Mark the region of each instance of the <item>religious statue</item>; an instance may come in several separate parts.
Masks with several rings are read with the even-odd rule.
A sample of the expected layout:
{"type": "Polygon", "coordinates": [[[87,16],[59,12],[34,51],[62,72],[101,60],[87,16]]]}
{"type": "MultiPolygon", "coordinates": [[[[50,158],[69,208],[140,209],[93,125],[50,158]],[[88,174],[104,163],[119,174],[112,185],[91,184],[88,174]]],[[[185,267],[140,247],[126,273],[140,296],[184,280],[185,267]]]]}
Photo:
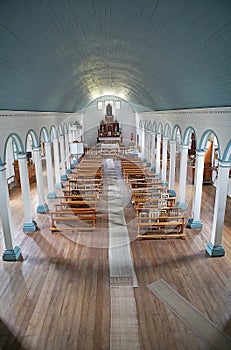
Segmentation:
{"type": "Polygon", "coordinates": [[[110,103],[108,103],[108,105],[106,107],[106,116],[112,116],[112,107],[110,103]]]}

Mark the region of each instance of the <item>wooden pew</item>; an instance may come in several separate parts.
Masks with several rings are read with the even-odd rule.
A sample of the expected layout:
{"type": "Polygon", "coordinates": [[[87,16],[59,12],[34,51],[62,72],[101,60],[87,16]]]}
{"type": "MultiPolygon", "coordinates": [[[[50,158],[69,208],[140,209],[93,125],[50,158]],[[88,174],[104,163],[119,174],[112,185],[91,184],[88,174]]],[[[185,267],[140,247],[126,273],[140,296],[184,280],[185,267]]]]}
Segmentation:
{"type": "Polygon", "coordinates": [[[74,178],[76,179],[72,179],[68,180],[68,184],[62,188],[62,189],[65,194],[66,195],[70,195],[80,193],[88,193],[95,192],[99,193],[100,192],[102,187],[102,183],[101,180],[97,181],[94,180],[96,179],[80,179],[74,178]]]}
{"type": "Polygon", "coordinates": [[[52,232],[66,230],[70,230],[85,231],[94,230],[96,226],[96,212],[95,208],[73,208],[67,209],[64,204],[56,205],[56,210],[49,213],[51,216],[51,225],[50,229],[52,232]],[[68,225],[71,221],[71,223],[75,222],[76,226],[68,226],[68,225]],[[64,222],[67,226],[66,226],[62,226],[64,222]],[[55,225],[59,222],[59,226],[55,225]]]}
{"type": "Polygon", "coordinates": [[[158,195],[160,198],[161,194],[166,194],[167,192],[167,187],[162,185],[161,186],[157,185],[155,186],[147,187],[143,187],[131,188],[131,190],[132,194],[136,195],[137,194],[144,194],[150,195],[150,197],[157,195],[158,195]]]}
{"type": "Polygon", "coordinates": [[[143,188],[147,187],[151,188],[160,187],[162,186],[163,188],[162,182],[159,180],[155,182],[148,182],[144,179],[143,181],[139,179],[140,180],[136,180],[132,179],[134,180],[129,181],[129,184],[131,188],[137,188],[141,187],[143,188]]]}
{"type": "Polygon", "coordinates": [[[148,192],[144,191],[132,191],[131,199],[133,204],[136,206],[139,203],[145,203],[147,201],[154,199],[154,198],[159,199],[161,198],[161,194],[160,190],[156,191],[148,192]]]}
{"type": "Polygon", "coordinates": [[[182,215],[175,215],[171,216],[162,214],[161,216],[158,211],[152,208],[145,208],[138,214],[137,219],[138,232],[137,239],[149,239],[172,238],[180,238],[184,239],[187,235],[184,233],[185,219],[186,217],[182,215]]]}
{"type": "Polygon", "coordinates": [[[182,210],[181,208],[176,206],[170,207],[158,207],[154,205],[150,206],[152,205],[145,206],[141,205],[142,206],[137,205],[136,208],[136,214],[137,218],[140,212],[145,212],[145,210],[152,211],[152,216],[155,217],[159,218],[167,216],[169,217],[181,216],[182,214],[182,210]]]}
{"type": "Polygon", "coordinates": [[[130,171],[128,172],[124,172],[123,174],[125,181],[129,182],[132,181],[149,182],[151,183],[152,182],[156,183],[159,182],[161,183],[161,181],[160,177],[156,174],[148,173],[143,172],[145,171],[130,171]]]}
{"type": "Polygon", "coordinates": [[[100,189],[97,185],[97,187],[86,190],[84,186],[82,188],[80,185],[80,187],[73,189],[66,188],[62,188],[62,191],[64,196],[74,196],[78,195],[83,196],[81,195],[86,195],[86,197],[90,197],[87,195],[96,194],[97,196],[98,197],[101,191],[101,187],[100,189]]]}
{"type": "Polygon", "coordinates": [[[70,199],[72,200],[66,200],[62,202],[60,202],[61,205],[65,205],[71,207],[80,207],[89,208],[87,207],[95,208],[98,201],[96,200],[76,200],[70,199]]]}
{"type": "Polygon", "coordinates": [[[173,207],[175,204],[175,197],[168,197],[156,196],[147,195],[146,193],[144,194],[140,193],[142,194],[140,194],[136,196],[132,196],[132,200],[134,204],[135,207],[140,206],[147,207],[151,205],[151,206],[162,207],[173,207]]]}
{"type": "Polygon", "coordinates": [[[90,185],[100,185],[102,183],[102,179],[94,178],[92,178],[88,177],[84,179],[84,178],[79,179],[77,176],[75,176],[71,175],[73,176],[68,176],[68,184],[72,186],[85,185],[89,186],[90,185]]]}
{"type": "Polygon", "coordinates": [[[76,201],[93,201],[91,200],[97,201],[99,197],[97,192],[93,191],[90,193],[85,193],[66,195],[56,197],[59,198],[60,202],[65,201],[71,200],[76,201]]]}

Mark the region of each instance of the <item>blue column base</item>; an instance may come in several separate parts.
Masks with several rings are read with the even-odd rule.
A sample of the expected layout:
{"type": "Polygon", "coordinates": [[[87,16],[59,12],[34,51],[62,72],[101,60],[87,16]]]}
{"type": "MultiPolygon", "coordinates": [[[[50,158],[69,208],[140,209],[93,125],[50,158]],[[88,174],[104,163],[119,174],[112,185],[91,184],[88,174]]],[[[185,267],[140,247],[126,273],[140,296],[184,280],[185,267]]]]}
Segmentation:
{"type": "Polygon", "coordinates": [[[211,242],[209,242],[206,247],[206,252],[212,257],[220,257],[225,255],[225,251],[222,245],[213,245],[213,243],[211,242]]]}
{"type": "Polygon", "coordinates": [[[42,204],[38,206],[37,209],[37,213],[46,213],[50,210],[49,209],[47,205],[48,204],[42,204]]]}
{"type": "Polygon", "coordinates": [[[150,161],[149,163],[148,161],[146,164],[147,167],[150,167],[151,165],[150,161]]]}
{"type": "Polygon", "coordinates": [[[28,223],[25,223],[23,227],[23,232],[32,232],[36,231],[37,227],[37,224],[33,219],[32,222],[28,223]]]}
{"type": "Polygon", "coordinates": [[[155,173],[156,172],[156,168],[155,167],[151,167],[150,171],[155,173]]]}
{"type": "Polygon", "coordinates": [[[56,193],[54,192],[50,192],[52,193],[48,193],[47,196],[48,199],[55,199],[56,197],[56,193]]]}
{"type": "Polygon", "coordinates": [[[192,218],[191,217],[188,221],[187,227],[189,227],[193,229],[196,228],[202,228],[203,225],[202,224],[200,220],[197,221],[192,218]]]}
{"type": "Polygon", "coordinates": [[[177,202],[176,205],[177,206],[183,210],[187,210],[188,206],[186,202],[177,202]]]}
{"type": "Polygon", "coordinates": [[[3,260],[6,261],[17,261],[19,258],[21,254],[21,250],[17,245],[13,250],[9,249],[5,250],[2,256],[3,256],[3,260]]]}
{"type": "Polygon", "coordinates": [[[62,188],[62,184],[60,183],[56,183],[55,186],[55,188],[60,189],[62,188]]]}
{"type": "Polygon", "coordinates": [[[162,181],[162,185],[166,187],[168,186],[168,182],[164,181],[162,181]]]}
{"type": "Polygon", "coordinates": [[[61,175],[61,181],[67,181],[68,179],[67,175],[61,175]]]}
{"type": "Polygon", "coordinates": [[[143,159],[143,162],[146,163],[147,161],[147,159],[143,159]]]}
{"type": "Polygon", "coordinates": [[[70,164],[70,168],[73,169],[75,168],[75,164],[70,164]]]}
{"type": "Polygon", "coordinates": [[[74,164],[78,164],[78,160],[76,159],[74,159],[73,162],[74,164]]]}
{"type": "Polygon", "coordinates": [[[66,174],[71,174],[72,170],[71,172],[71,169],[66,169],[66,174]]]}
{"type": "Polygon", "coordinates": [[[172,197],[176,197],[176,191],[172,189],[168,189],[167,192],[168,194],[169,192],[169,196],[172,197]]]}

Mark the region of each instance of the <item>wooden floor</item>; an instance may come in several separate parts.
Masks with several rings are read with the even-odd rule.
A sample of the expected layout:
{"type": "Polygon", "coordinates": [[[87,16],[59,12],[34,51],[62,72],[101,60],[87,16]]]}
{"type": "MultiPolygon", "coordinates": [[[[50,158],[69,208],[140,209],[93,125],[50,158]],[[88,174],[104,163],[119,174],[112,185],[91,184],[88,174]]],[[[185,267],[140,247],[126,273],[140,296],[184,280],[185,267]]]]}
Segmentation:
{"type": "MultiPolygon", "coordinates": [[[[33,217],[39,226],[39,230],[33,233],[23,233],[23,211],[20,189],[14,189],[10,194],[13,222],[14,245],[20,246],[22,253],[22,260],[14,263],[0,261],[0,349],[52,349],[76,349],[85,350],[113,349],[113,343],[110,347],[110,323],[111,317],[108,245],[108,229],[107,214],[99,216],[96,231],[91,233],[61,232],[51,234],[49,214],[37,214],[34,209],[33,217]]],[[[195,349],[207,350],[212,348],[167,307],[146,286],[160,279],[165,281],[209,320],[213,322],[217,328],[231,337],[231,199],[227,200],[225,223],[222,242],[226,252],[225,257],[211,258],[206,255],[205,248],[211,237],[212,222],[215,188],[211,186],[204,186],[202,202],[202,229],[186,229],[187,235],[186,239],[134,240],[137,232],[134,222],[134,209],[129,205],[125,210],[125,216],[129,233],[134,266],[138,281],[138,287],[134,289],[134,293],[137,312],[139,339],[140,343],[137,348],[150,350],[195,349]]],[[[33,209],[37,207],[37,194],[34,184],[31,189],[31,197],[33,209]]],[[[188,201],[192,200],[192,185],[187,185],[188,201]]],[[[0,241],[0,250],[5,250],[1,230],[0,241]]],[[[46,200],[50,208],[58,200],[46,200]]],[[[126,350],[134,349],[127,344],[126,350]]],[[[190,217],[190,207],[186,214],[190,217]]]]}

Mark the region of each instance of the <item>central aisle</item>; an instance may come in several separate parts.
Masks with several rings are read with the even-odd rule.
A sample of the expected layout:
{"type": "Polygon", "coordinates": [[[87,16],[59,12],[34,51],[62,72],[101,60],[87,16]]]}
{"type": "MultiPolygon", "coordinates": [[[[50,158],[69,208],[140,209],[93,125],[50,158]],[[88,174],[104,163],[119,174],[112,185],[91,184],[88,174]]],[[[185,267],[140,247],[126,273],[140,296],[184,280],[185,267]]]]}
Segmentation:
{"type": "Polygon", "coordinates": [[[108,189],[108,209],[109,231],[109,258],[110,280],[111,317],[110,338],[110,349],[115,350],[119,350],[131,348],[134,349],[140,349],[138,330],[138,322],[136,305],[133,288],[138,286],[136,274],[134,270],[130,247],[130,243],[124,215],[124,208],[130,200],[130,194],[126,184],[122,178],[121,173],[121,167],[120,160],[106,159],[104,167],[104,176],[108,189]]]}

